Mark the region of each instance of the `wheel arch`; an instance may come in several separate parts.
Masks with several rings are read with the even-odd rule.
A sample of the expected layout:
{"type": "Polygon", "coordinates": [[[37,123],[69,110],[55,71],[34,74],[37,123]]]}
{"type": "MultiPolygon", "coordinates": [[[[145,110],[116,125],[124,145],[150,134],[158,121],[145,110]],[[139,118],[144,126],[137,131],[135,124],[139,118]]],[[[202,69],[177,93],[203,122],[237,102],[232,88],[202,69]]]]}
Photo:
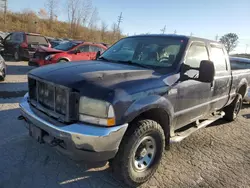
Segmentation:
{"type": "MultiPolygon", "coordinates": [[[[125,114],[125,117],[127,117],[127,122],[130,124],[141,119],[150,119],[155,121],[160,124],[164,131],[164,132],[166,139],[166,146],[170,145],[169,144],[170,134],[170,128],[171,130],[174,114],[174,110],[172,105],[170,101],[163,97],[159,96],[150,96],[145,98],[134,102],[128,109],[125,114]]],[[[131,127],[129,125],[128,129],[131,127]]]]}
{"type": "Polygon", "coordinates": [[[241,94],[242,96],[242,98],[244,98],[247,92],[248,84],[246,79],[244,79],[246,78],[242,79],[236,91],[237,94],[241,94]]]}
{"type": "Polygon", "coordinates": [[[69,62],[70,61],[72,61],[68,58],[66,57],[62,57],[58,59],[57,62],[62,61],[60,60],[65,60],[69,62]]]}

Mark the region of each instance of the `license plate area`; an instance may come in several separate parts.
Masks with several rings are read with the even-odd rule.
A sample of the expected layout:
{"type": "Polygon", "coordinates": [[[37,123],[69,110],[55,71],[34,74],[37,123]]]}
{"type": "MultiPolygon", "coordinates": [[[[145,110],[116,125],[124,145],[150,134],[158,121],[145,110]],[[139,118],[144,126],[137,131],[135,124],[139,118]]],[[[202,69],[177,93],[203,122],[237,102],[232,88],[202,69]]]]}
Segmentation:
{"type": "Polygon", "coordinates": [[[39,128],[31,124],[29,124],[29,135],[34,138],[37,142],[42,143],[43,141],[42,136],[43,138],[43,131],[39,128]]]}

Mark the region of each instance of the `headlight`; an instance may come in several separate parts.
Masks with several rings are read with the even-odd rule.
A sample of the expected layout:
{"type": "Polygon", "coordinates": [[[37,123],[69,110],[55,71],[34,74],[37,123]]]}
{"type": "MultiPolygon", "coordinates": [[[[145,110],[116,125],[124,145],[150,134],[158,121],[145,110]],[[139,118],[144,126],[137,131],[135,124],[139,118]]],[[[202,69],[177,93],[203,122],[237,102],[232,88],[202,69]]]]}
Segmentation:
{"type": "Polygon", "coordinates": [[[46,55],[45,60],[49,60],[53,58],[55,55],[56,54],[52,54],[47,56],[46,55]]]}
{"type": "Polygon", "coordinates": [[[114,110],[111,104],[107,102],[99,100],[93,99],[86,97],[82,97],[80,98],[79,111],[79,120],[85,122],[96,124],[100,125],[111,126],[115,125],[115,117],[114,110]]]}

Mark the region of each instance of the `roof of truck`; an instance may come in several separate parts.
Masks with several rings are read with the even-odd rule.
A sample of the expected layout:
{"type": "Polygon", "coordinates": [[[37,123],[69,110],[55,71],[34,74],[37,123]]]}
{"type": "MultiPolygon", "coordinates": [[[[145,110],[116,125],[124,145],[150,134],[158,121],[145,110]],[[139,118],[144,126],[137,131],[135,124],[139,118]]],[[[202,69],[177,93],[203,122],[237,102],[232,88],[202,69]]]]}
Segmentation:
{"type": "Polygon", "coordinates": [[[177,38],[190,40],[203,41],[214,43],[216,43],[221,44],[217,41],[211,40],[197,37],[191,36],[182,35],[172,34],[141,34],[143,35],[128,36],[131,37],[138,37],[143,36],[148,37],[146,36],[151,37],[172,37],[177,38]]]}

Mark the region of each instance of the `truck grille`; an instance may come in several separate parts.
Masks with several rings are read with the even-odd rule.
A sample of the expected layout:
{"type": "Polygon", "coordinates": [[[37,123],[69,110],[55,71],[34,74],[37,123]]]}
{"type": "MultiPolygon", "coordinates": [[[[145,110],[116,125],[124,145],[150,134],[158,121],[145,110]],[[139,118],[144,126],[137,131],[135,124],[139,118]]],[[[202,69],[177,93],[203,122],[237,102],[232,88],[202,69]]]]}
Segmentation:
{"type": "Polygon", "coordinates": [[[56,85],[56,84],[44,81],[37,78],[31,77],[29,76],[28,82],[29,90],[29,95],[31,104],[36,108],[53,117],[63,122],[69,122],[76,121],[78,117],[78,106],[79,96],[77,92],[74,92],[70,89],[63,86],[56,85]]]}

